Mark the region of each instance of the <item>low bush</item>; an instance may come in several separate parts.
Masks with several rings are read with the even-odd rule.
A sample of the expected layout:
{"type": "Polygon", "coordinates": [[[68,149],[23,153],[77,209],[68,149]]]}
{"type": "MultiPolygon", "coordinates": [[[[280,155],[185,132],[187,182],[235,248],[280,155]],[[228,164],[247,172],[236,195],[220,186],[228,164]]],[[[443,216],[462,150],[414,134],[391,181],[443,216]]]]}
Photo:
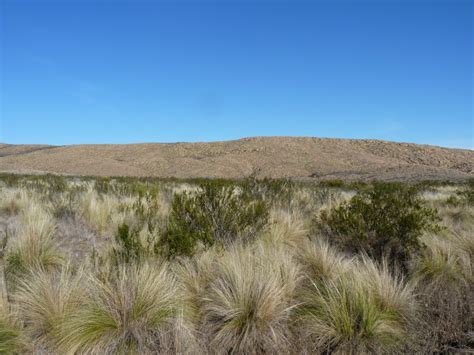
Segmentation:
{"type": "Polygon", "coordinates": [[[123,224],[117,228],[118,230],[115,237],[115,244],[112,248],[111,253],[112,262],[116,265],[123,263],[138,262],[143,261],[146,256],[153,253],[153,249],[147,248],[149,244],[145,245],[141,241],[138,229],[130,229],[127,224],[123,224]]]}
{"type": "Polygon", "coordinates": [[[161,247],[164,253],[169,257],[180,255],[192,255],[200,243],[209,247],[216,242],[224,244],[228,244],[236,240],[246,241],[251,240],[261,231],[268,219],[268,206],[264,201],[254,198],[247,190],[240,190],[214,182],[208,182],[200,185],[200,191],[193,193],[186,192],[175,195],[172,205],[168,226],[161,239],[161,247]]]}
{"type": "Polygon", "coordinates": [[[465,188],[458,193],[458,194],[461,198],[463,202],[464,201],[471,206],[474,205],[474,178],[472,178],[467,181],[465,188]]]}
{"type": "Polygon", "coordinates": [[[258,199],[266,201],[270,203],[286,206],[290,205],[292,200],[293,195],[298,185],[295,181],[288,179],[272,179],[268,178],[258,179],[254,174],[244,180],[236,186],[239,186],[253,196],[258,199]]]}
{"type": "Polygon", "coordinates": [[[345,250],[353,253],[362,251],[380,262],[384,258],[406,270],[410,259],[411,255],[420,251],[422,247],[420,240],[421,235],[428,230],[436,230],[438,218],[435,211],[424,206],[423,202],[419,196],[417,188],[401,184],[375,183],[370,189],[360,192],[349,201],[328,211],[323,210],[317,225],[321,230],[332,237],[331,239],[345,250]]]}

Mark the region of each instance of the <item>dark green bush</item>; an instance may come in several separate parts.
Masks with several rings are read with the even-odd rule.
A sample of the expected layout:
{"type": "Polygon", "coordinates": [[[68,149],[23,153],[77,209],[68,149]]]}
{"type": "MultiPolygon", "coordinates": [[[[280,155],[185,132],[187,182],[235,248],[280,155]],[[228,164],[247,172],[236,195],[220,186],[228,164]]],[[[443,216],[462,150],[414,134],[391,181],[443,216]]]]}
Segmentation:
{"type": "Polygon", "coordinates": [[[94,183],[94,187],[97,192],[101,194],[106,194],[110,192],[114,192],[112,191],[113,187],[113,183],[111,179],[107,177],[99,177],[95,179],[94,183]]]}
{"type": "Polygon", "coordinates": [[[227,244],[237,239],[244,241],[253,239],[266,223],[268,218],[268,206],[263,200],[256,198],[247,189],[236,190],[235,187],[211,181],[200,185],[200,191],[195,193],[185,193],[175,195],[167,228],[161,239],[161,246],[163,253],[169,257],[181,255],[192,255],[200,243],[207,246],[217,243],[227,244]]]}
{"type": "Polygon", "coordinates": [[[242,181],[239,186],[250,194],[259,199],[275,202],[276,201],[281,201],[285,202],[291,200],[294,190],[298,184],[296,182],[288,179],[270,179],[268,178],[258,179],[254,176],[251,176],[242,181]]]}
{"type": "Polygon", "coordinates": [[[6,186],[11,187],[16,187],[20,184],[22,177],[21,175],[9,173],[0,173],[0,181],[2,181],[6,186]]]}
{"type": "Polygon", "coordinates": [[[137,200],[130,206],[124,206],[124,211],[133,212],[135,220],[132,225],[122,224],[118,229],[115,239],[116,244],[112,252],[113,259],[118,263],[127,263],[133,261],[140,261],[147,256],[151,256],[156,253],[158,248],[156,245],[158,239],[160,219],[159,214],[160,205],[156,196],[149,193],[140,193],[137,200]],[[148,231],[148,240],[140,241],[140,232],[144,229],[148,231]]]}
{"type": "Polygon", "coordinates": [[[127,224],[122,224],[118,229],[115,239],[116,244],[112,250],[112,260],[118,263],[128,263],[133,261],[138,262],[146,256],[147,252],[146,248],[142,245],[139,239],[139,231],[136,229],[130,229],[127,224]]]}
{"type": "Polygon", "coordinates": [[[419,238],[425,231],[439,228],[435,223],[438,219],[436,211],[425,207],[416,187],[393,183],[374,183],[370,189],[361,191],[348,202],[332,209],[323,211],[318,222],[318,227],[330,235],[331,239],[345,250],[352,253],[364,252],[376,260],[380,261],[384,258],[406,270],[407,263],[411,255],[423,248],[419,238]]]}
{"type": "Polygon", "coordinates": [[[345,184],[343,180],[339,179],[334,179],[330,180],[322,180],[319,184],[320,186],[332,188],[344,188],[346,184],[345,184]]]}
{"type": "Polygon", "coordinates": [[[472,178],[468,180],[464,189],[458,193],[462,201],[463,201],[470,205],[474,205],[474,178],[472,178]]]}

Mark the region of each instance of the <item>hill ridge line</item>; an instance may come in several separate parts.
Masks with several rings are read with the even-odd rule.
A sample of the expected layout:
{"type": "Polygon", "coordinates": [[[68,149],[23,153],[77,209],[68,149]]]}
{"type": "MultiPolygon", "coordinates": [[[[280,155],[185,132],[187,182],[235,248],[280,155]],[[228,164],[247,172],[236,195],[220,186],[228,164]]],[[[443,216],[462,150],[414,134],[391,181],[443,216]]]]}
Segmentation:
{"type": "Polygon", "coordinates": [[[247,176],[257,169],[262,177],[280,178],[361,180],[374,178],[384,180],[421,180],[425,179],[450,180],[461,180],[473,177],[474,171],[474,150],[452,148],[370,139],[360,139],[277,136],[270,137],[260,136],[227,141],[201,142],[104,144],[85,144],[56,146],[52,145],[0,145],[0,171],[19,172],[46,172],[73,175],[173,177],[181,178],[206,177],[213,178],[239,178],[247,176]]]}

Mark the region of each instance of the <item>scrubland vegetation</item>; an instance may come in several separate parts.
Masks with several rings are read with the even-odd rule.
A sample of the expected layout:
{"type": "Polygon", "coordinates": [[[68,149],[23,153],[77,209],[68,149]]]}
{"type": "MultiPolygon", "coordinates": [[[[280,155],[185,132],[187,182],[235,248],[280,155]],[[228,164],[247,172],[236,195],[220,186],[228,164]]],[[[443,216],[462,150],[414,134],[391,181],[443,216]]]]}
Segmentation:
{"type": "Polygon", "coordinates": [[[368,183],[346,184],[340,181],[309,183],[280,180],[193,180],[113,179],[2,175],[0,179],[0,291],[0,353],[94,353],[258,354],[263,353],[405,353],[468,352],[474,349],[473,315],[474,293],[473,263],[474,247],[474,180],[461,184],[439,183],[402,184],[398,183],[368,183]]]}

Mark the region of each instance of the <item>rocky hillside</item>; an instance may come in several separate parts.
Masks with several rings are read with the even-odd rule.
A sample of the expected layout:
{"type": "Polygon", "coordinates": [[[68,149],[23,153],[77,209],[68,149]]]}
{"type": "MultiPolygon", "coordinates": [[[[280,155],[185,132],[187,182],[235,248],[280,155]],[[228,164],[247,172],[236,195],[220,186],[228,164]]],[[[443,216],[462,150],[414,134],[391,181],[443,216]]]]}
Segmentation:
{"type": "Polygon", "coordinates": [[[181,178],[198,177],[213,177],[238,178],[247,176],[254,172],[261,176],[277,178],[286,177],[308,179],[343,179],[347,180],[366,179],[401,180],[442,179],[460,180],[474,176],[474,151],[468,150],[444,148],[433,146],[370,140],[329,139],[302,137],[256,137],[231,141],[204,143],[179,143],[165,144],[159,143],[108,145],[82,145],[60,146],[28,145],[0,145],[0,171],[23,173],[54,173],[80,175],[177,177],[181,178]]]}

